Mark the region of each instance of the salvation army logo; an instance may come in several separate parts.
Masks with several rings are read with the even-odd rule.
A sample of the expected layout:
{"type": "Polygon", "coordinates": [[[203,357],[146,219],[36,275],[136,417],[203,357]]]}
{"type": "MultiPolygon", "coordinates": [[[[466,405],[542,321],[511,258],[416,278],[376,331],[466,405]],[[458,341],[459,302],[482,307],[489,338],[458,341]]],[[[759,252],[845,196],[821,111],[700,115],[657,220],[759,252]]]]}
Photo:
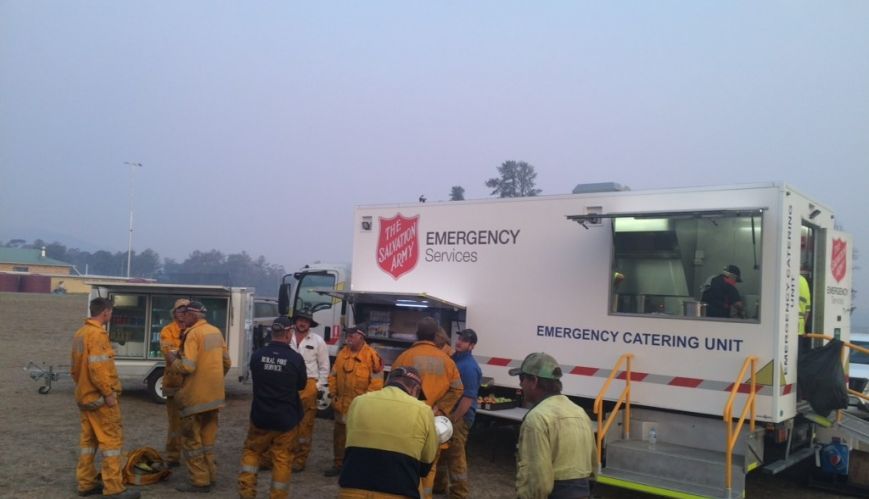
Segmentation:
{"type": "Polygon", "coordinates": [[[376,255],[378,266],[385,272],[397,279],[414,269],[418,261],[419,252],[418,233],[418,224],[419,216],[405,217],[398,214],[392,218],[379,217],[380,229],[376,255]]]}
{"type": "Polygon", "coordinates": [[[831,270],[832,275],[837,282],[841,282],[845,276],[847,269],[846,253],[847,245],[847,241],[840,239],[834,239],[832,243],[831,270]]]}

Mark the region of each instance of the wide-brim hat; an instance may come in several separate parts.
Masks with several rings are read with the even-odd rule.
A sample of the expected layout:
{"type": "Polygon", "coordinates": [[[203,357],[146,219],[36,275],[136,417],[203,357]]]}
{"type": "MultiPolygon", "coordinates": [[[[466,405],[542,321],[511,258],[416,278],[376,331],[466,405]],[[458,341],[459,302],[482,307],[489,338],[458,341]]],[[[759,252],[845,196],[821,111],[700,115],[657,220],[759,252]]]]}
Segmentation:
{"type": "Polygon", "coordinates": [[[310,322],[311,327],[316,327],[320,324],[315,321],[312,314],[306,311],[297,311],[292,315],[291,320],[295,323],[296,320],[301,318],[306,319],[310,322]]]}

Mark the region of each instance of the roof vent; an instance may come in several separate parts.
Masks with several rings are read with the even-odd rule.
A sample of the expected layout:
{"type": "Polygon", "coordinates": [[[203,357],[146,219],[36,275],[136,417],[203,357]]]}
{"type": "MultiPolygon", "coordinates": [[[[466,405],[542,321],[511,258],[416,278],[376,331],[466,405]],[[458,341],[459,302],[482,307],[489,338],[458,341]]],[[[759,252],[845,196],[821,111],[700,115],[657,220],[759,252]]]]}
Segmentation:
{"type": "Polygon", "coordinates": [[[571,193],[576,194],[580,194],[604,192],[629,191],[629,187],[616,182],[599,182],[595,183],[577,184],[571,193]]]}
{"type": "Polygon", "coordinates": [[[41,258],[46,258],[46,247],[44,246],[41,247],[41,252],[40,254],[41,258]]]}

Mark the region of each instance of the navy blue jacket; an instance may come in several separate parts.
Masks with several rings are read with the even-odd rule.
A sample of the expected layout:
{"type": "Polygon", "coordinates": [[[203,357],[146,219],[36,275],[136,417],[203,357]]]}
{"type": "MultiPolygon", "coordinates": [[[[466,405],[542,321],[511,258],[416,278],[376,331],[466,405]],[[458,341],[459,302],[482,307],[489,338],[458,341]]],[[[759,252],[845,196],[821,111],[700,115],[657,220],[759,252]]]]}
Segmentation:
{"type": "Polygon", "coordinates": [[[288,431],[298,425],[303,413],[298,392],[306,386],[307,376],[304,360],[301,355],[291,349],[287,343],[273,342],[251,354],[250,366],[253,382],[253,399],[250,418],[253,425],[261,429],[275,431],[288,431]]]}

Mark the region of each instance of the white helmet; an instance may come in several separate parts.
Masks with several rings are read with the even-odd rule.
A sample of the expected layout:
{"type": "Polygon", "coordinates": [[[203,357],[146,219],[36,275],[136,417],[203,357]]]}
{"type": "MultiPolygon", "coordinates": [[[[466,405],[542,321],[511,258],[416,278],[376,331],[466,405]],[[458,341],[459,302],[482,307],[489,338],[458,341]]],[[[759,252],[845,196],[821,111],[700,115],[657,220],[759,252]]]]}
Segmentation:
{"type": "Polygon", "coordinates": [[[435,426],[438,438],[440,444],[446,443],[452,436],[453,432],[453,426],[450,419],[445,416],[437,416],[434,418],[435,422],[435,426]]]}
{"type": "Polygon", "coordinates": [[[324,391],[320,393],[317,402],[317,406],[318,410],[324,411],[329,409],[332,404],[332,396],[328,391],[324,391]]]}

